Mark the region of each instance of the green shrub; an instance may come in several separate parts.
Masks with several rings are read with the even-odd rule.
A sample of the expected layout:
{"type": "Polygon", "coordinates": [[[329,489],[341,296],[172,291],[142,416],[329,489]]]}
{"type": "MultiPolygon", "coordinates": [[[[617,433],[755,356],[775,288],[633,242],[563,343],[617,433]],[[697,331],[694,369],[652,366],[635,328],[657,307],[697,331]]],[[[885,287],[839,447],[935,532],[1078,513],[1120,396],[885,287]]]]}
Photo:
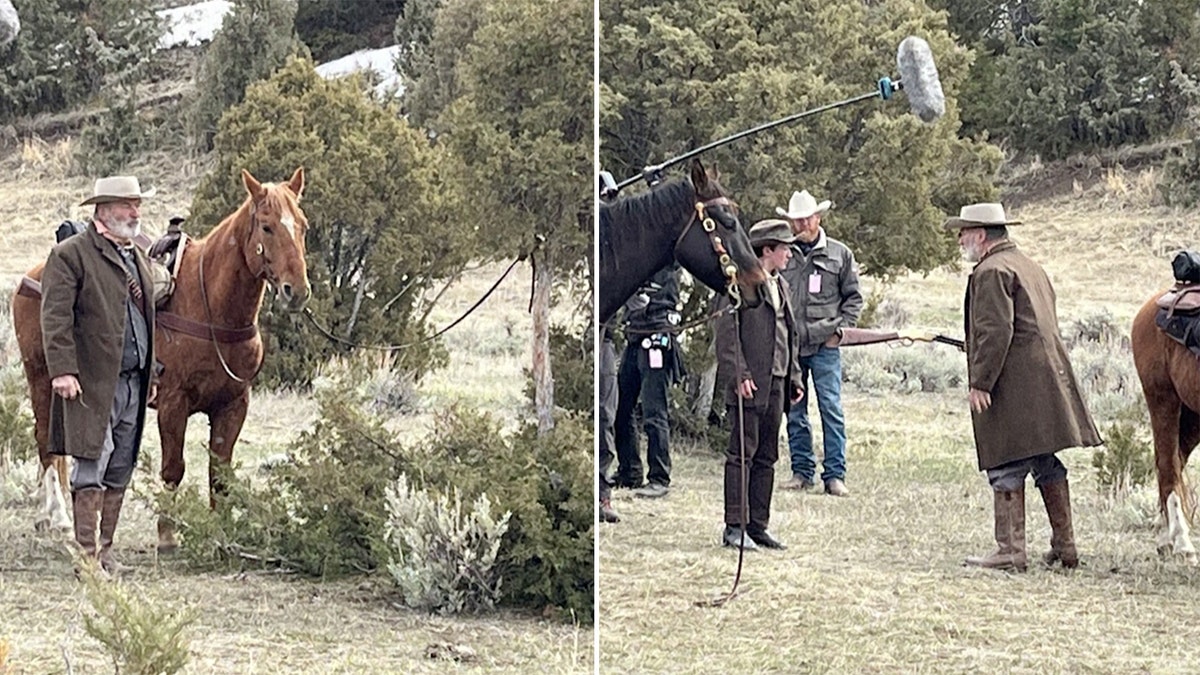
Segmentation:
{"type": "Polygon", "coordinates": [[[95,124],[86,126],[81,133],[75,159],[83,173],[97,175],[109,175],[123,171],[130,161],[148,146],[150,139],[146,125],[140,119],[137,110],[136,89],[130,86],[127,93],[116,93],[102,98],[107,108],[95,124]]]}
{"type": "Polygon", "coordinates": [[[1117,420],[1108,426],[1104,433],[1105,445],[1093,451],[1092,464],[1097,473],[1097,484],[1100,490],[1112,494],[1125,494],[1138,487],[1148,484],[1154,476],[1154,451],[1148,435],[1148,417],[1143,405],[1133,405],[1124,409],[1117,420]]]}
{"type": "MultiPolygon", "coordinates": [[[[569,328],[553,324],[550,329],[550,356],[554,381],[554,403],[556,407],[591,418],[594,408],[594,343],[590,329],[581,334],[571,332],[569,328]]],[[[525,393],[528,400],[532,402],[535,394],[533,380],[526,382],[525,393]]]]}
{"type": "Polygon", "coordinates": [[[177,673],[187,665],[190,655],[188,650],[189,642],[183,631],[197,619],[195,610],[175,610],[160,607],[146,598],[135,593],[124,584],[110,582],[100,577],[93,563],[80,560],[79,565],[86,595],[95,614],[84,614],[85,632],[103,646],[113,662],[116,672],[134,675],[156,675],[177,673]]]}
{"type": "Polygon", "coordinates": [[[400,590],[402,600],[409,607],[448,614],[492,609],[500,594],[501,579],[495,564],[502,537],[507,530],[511,511],[497,518],[492,515],[491,504],[485,492],[481,493],[464,514],[461,496],[456,488],[451,488],[450,495],[435,496],[426,490],[410,488],[407,478],[403,473],[387,491],[388,520],[386,536],[398,560],[388,563],[387,568],[400,590]]]}
{"type": "Polygon", "coordinates": [[[23,371],[19,365],[15,364],[0,369],[0,456],[17,461],[37,458],[37,449],[34,431],[34,421],[28,406],[29,394],[23,371]]]}
{"type": "Polygon", "coordinates": [[[506,436],[493,418],[455,408],[441,414],[429,439],[402,446],[370,409],[366,396],[350,372],[316,387],[321,418],[290,447],[291,462],[274,466],[261,486],[227,471],[220,476],[227,490],[210,512],[195,489],[160,495],[158,509],[176,521],[185,557],[197,565],[234,567],[280,565],[313,576],[338,576],[384,569],[393,554],[387,539],[387,490],[401,474],[406,474],[414,487],[437,494],[456,494],[472,502],[485,493],[497,512],[512,512],[496,558],[504,604],[538,608],[558,607],[582,621],[593,621],[593,488],[592,423],[579,416],[563,415],[552,432],[540,437],[532,425],[506,436]]]}

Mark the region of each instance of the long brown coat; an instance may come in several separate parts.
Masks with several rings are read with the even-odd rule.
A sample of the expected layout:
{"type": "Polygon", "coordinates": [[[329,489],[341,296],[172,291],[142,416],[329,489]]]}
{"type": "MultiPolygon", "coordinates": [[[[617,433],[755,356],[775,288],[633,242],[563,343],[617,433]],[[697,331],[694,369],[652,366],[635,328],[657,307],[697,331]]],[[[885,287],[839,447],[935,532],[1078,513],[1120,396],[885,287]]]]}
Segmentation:
{"type": "MultiPolygon", "coordinates": [[[[48,372],[51,379],[63,374],[76,374],[83,393],[71,402],[53,394],[50,417],[49,452],[93,460],[99,458],[115,395],[124,343],[128,289],[125,264],[112,244],[90,225],[85,232],[67,239],[55,247],[49,255],[42,278],[41,324],[48,372]]],[[[154,311],[147,260],[142,252],[135,247],[135,255],[144,293],[143,299],[149,339],[147,365],[143,372],[135,451],[140,443],[154,360],[154,311]]]]}
{"type": "Polygon", "coordinates": [[[992,403],[988,410],[972,415],[979,465],[983,471],[1003,464],[1072,447],[1101,445],[1099,434],[1085,405],[1059,332],[1054,291],[1044,269],[1019,251],[1012,241],[1003,240],[989,251],[976,266],[968,283],[964,307],[970,387],[991,393],[992,403]]]}
{"type": "MultiPolygon", "coordinates": [[[[752,379],[757,387],[752,401],[747,401],[745,405],[755,408],[766,408],[769,398],[774,351],[776,322],[775,310],[768,301],[768,294],[764,291],[758,295],[763,300],[755,307],[744,306],[737,314],[737,322],[733,313],[722,313],[715,322],[716,350],[720,369],[725,375],[726,405],[736,405],[738,400],[737,387],[743,379],[752,379]],[[738,335],[738,321],[741,331],[738,335]]],[[[779,276],[779,292],[788,333],[789,368],[786,380],[790,385],[785,394],[790,398],[801,384],[798,358],[800,345],[791,305],[789,288],[786,280],[779,276]]],[[[715,309],[723,310],[729,307],[728,296],[722,295],[716,299],[715,309]]]]}

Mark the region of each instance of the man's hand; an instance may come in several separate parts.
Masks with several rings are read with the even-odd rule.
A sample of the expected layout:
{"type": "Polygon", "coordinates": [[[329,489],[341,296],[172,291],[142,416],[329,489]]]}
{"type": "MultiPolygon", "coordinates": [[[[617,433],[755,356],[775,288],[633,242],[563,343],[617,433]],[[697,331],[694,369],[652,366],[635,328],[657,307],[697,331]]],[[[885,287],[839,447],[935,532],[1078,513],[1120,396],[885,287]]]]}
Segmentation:
{"type": "Polygon", "coordinates": [[[799,385],[794,387],[793,392],[793,396],[790,400],[790,405],[795,405],[799,403],[802,399],[804,397],[805,391],[804,387],[799,385]]]}
{"type": "Polygon", "coordinates": [[[990,407],[992,402],[990,392],[980,390],[972,388],[969,391],[969,403],[971,411],[975,413],[980,413],[986,410],[990,407]]]}
{"type": "Polygon", "coordinates": [[[738,386],[738,393],[741,398],[746,399],[752,399],[757,388],[757,387],[752,379],[743,379],[738,386]]]}
{"type": "Polygon", "coordinates": [[[840,328],[825,341],[824,346],[828,348],[837,348],[841,341],[841,330],[840,328]]]}
{"type": "Polygon", "coordinates": [[[147,404],[154,404],[157,395],[158,385],[153,383],[149,385],[149,392],[147,398],[147,404]]]}
{"type": "Polygon", "coordinates": [[[72,400],[82,393],[82,388],[76,376],[72,374],[63,374],[52,379],[52,388],[54,393],[68,400],[72,400]]]}

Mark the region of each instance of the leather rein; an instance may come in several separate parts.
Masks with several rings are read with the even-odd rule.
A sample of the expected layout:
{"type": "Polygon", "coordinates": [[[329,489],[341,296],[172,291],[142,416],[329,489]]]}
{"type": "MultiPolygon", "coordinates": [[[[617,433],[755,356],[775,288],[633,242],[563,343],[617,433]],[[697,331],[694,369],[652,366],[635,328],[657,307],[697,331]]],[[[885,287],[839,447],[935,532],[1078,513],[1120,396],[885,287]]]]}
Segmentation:
{"type": "MultiPolygon", "coordinates": [[[[201,249],[199,263],[199,284],[207,321],[208,336],[211,341],[221,364],[227,376],[239,383],[248,383],[261,371],[265,360],[260,358],[254,372],[244,379],[233,373],[221,351],[220,345],[223,341],[227,344],[249,341],[258,335],[257,324],[253,324],[237,329],[229,329],[214,325],[210,303],[207,296],[204,269],[206,246],[201,249]],[[223,340],[218,339],[218,331],[240,335],[248,335],[244,339],[235,341],[223,340]]],[[[264,281],[273,287],[277,284],[277,278],[271,266],[271,262],[261,242],[256,247],[255,255],[262,261],[255,275],[255,279],[264,281]]],[[[261,227],[257,219],[258,203],[252,201],[250,211],[251,225],[248,232],[246,245],[256,229],[261,227]]],[[[250,260],[246,260],[248,268],[252,269],[250,260]]]]}

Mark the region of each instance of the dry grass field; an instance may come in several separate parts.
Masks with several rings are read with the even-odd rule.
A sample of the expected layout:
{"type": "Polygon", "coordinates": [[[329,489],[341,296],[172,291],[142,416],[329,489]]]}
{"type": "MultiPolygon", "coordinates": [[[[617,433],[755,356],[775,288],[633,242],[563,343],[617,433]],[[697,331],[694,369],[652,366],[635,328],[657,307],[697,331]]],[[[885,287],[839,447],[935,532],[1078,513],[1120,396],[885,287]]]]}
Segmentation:
{"type": "MultiPolygon", "coordinates": [[[[1115,497],[1099,488],[1090,450],[1070,450],[1060,454],[1071,470],[1076,535],[1084,565],[1066,573],[1033,566],[1023,575],[963,568],[964,556],[992,551],[992,500],[985,478],[976,469],[965,391],[901,394],[847,385],[844,395],[848,437],[848,499],[776,490],[771,529],[790,546],[787,551],[747,553],[739,596],[720,609],[694,605],[724,594],[733,582],[737,552],[719,547],[722,512],[721,462],[717,453],[686,444],[675,446],[672,493],[660,501],[639,500],[617,490],[614,503],[624,522],[599,528],[600,672],[679,673],[760,672],[799,673],[1166,673],[1195,671],[1200,628],[1193,619],[1200,596],[1200,570],[1155,553],[1156,491],[1152,485],[1115,497]]],[[[1012,229],[1013,239],[1046,267],[1057,288],[1061,324],[1107,313],[1124,332],[1141,303],[1171,280],[1170,255],[1200,241],[1200,215],[1151,206],[1152,176],[1115,173],[1100,175],[1092,187],[1025,203],[1015,213],[1027,223],[1012,229]]],[[[908,313],[908,325],[961,336],[961,307],[966,268],[900,278],[882,291],[908,313]]],[[[1031,561],[1048,547],[1049,528],[1040,498],[1030,482],[1027,491],[1027,535],[1031,561]]],[[[894,349],[927,350],[965,370],[965,358],[948,347],[918,345],[894,349]]],[[[1131,355],[1118,348],[1107,357],[1131,373],[1131,355]]],[[[786,449],[776,467],[776,485],[790,477],[786,449]]],[[[828,221],[836,237],[836,212],[828,221]]],[[[854,348],[887,351],[891,346],[854,348]]],[[[1120,394],[1137,401],[1138,391],[1120,394]]],[[[1103,432],[1109,420],[1096,420],[1103,432]]]]}
{"type": "MultiPolygon", "coordinates": [[[[116,548],[121,560],[138,568],[128,588],[161,607],[196,611],[198,620],[187,629],[192,657],[186,673],[401,673],[442,672],[591,673],[594,636],[592,629],[510,612],[467,618],[432,617],[395,607],[387,598],[385,578],[321,583],[271,574],[212,575],[189,572],[180,561],[156,558],[154,518],[145,501],[158,479],[157,434],[152,412],[141,465],[133,487],[137,496],[123,514],[116,548]],[[426,653],[431,644],[467,646],[477,655],[468,663],[431,660],[426,653]]],[[[75,581],[64,538],[34,534],[33,463],[16,464],[0,477],[0,654],[8,643],[7,672],[0,657],[0,673],[101,673],[113,670],[102,647],[84,633],[82,616],[90,610],[82,585],[75,581]]],[[[407,440],[419,438],[431,429],[435,412],[453,403],[486,410],[513,426],[529,413],[523,394],[531,319],[526,311],[530,270],[520,267],[471,319],[451,332],[449,366],[426,377],[417,387],[418,410],[393,424],[407,440]]],[[[90,193],[91,178],[67,177],[70,145],[34,143],[0,157],[0,221],[6,224],[0,235],[0,288],[10,291],[23,271],[44,259],[53,241],[53,225],[63,218],[86,215],[72,206],[90,193]]],[[[316,416],[316,405],[305,395],[256,391],[234,458],[244,472],[254,472],[264,457],[283,450],[316,416]]],[[[149,230],[162,231],[170,214],[185,213],[202,168],[160,155],[135,168],[144,183],[158,187],[158,196],[145,202],[142,216],[149,230]]],[[[505,266],[496,263],[471,271],[449,291],[433,312],[430,321],[438,327],[455,318],[486,290],[505,266]]],[[[188,428],[186,484],[203,485],[207,472],[202,443],[207,437],[206,419],[196,416],[188,428]]],[[[6,347],[0,364],[11,376],[19,367],[7,318],[0,341],[6,347]]]]}

